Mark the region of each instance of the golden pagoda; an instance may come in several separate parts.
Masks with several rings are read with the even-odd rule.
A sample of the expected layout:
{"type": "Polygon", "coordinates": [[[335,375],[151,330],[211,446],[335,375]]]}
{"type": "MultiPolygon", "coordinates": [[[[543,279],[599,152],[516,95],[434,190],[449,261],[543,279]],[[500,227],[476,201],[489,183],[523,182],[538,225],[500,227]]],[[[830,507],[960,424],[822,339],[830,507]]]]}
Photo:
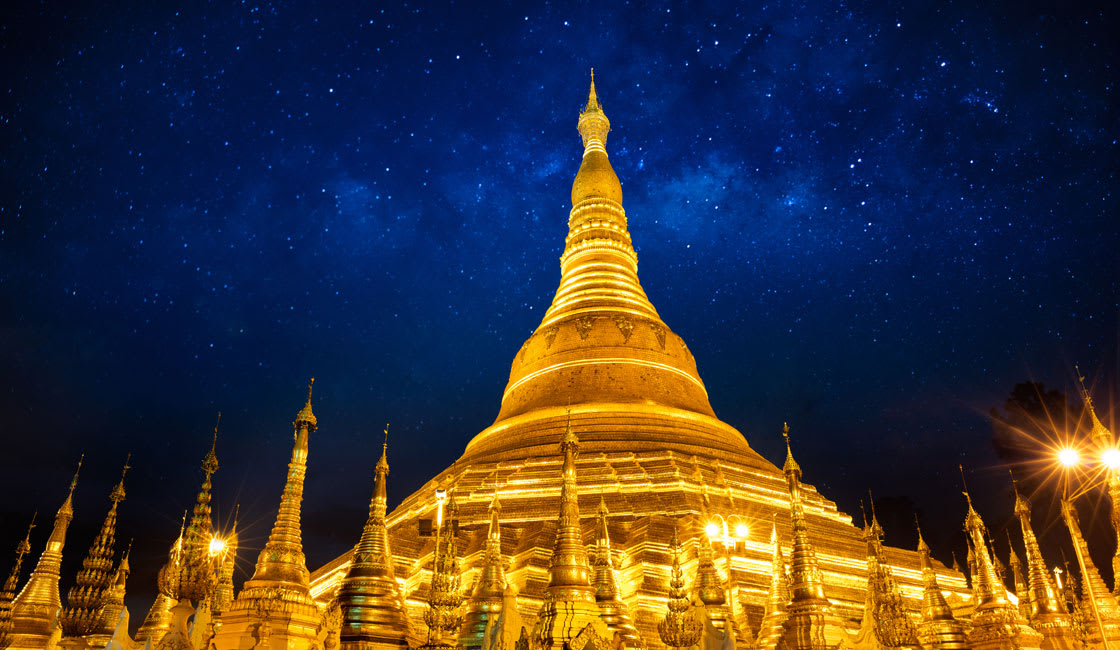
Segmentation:
{"type": "Polygon", "coordinates": [[[11,571],[0,592],[0,648],[6,648],[11,639],[12,625],[12,606],[16,595],[23,558],[30,550],[30,534],[35,525],[35,516],[34,514],[24,539],[17,545],[16,558],[11,571]]]}
{"type": "MultiPolygon", "coordinates": [[[[570,211],[558,289],[539,326],[515,353],[496,421],[469,441],[461,458],[406,498],[386,517],[395,574],[404,593],[408,615],[417,627],[421,624],[433,539],[421,535],[421,522],[433,518],[437,491],[454,486],[459,506],[459,536],[468,549],[483,549],[491,522],[490,504],[494,485],[502,485],[501,533],[510,552],[506,579],[516,591],[519,615],[532,631],[550,595],[549,581],[562,495],[581,512],[592,513],[602,499],[609,510],[608,526],[618,595],[646,647],[660,646],[657,626],[664,616],[672,520],[685,518],[680,533],[686,549],[701,541],[709,517],[767,523],[777,513],[783,535],[790,532],[791,497],[783,471],[753,450],[741,433],[715,416],[688,345],[664,323],[641,286],[621,186],[606,152],[610,123],[599,100],[594,79],[576,127],[582,139],[582,160],[572,186],[570,211]],[[569,427],[579,432],[579,459],[555,453],[569,427]]],[[[863,610],[866,587],[865,546],[851,518],[807,484],[798,487],[801,516],[812,535],[833,612],[853,629],[863,610]]],[[[771,547],[764,534],[754,534],[731,552],[729,581],[742,601],[729,603],[743,622],[761,617],[771,580],[771,547]]],[[[907,549],[889,553],[893,575],[916,609],[922,583],[918,554],[907,549]]],[[[311,595],[323,605],[335,598],[353,553],[347,553],[317,570],[310,581],[311,595]]],[[[587,544],[598,537],[595,516],[567,522],[564,534],[587,544]]],[[[964,593],[964,578],[934,562],[936,575],[947,592],[964,593]]],[[[594,614],[595,589],[571,595],[587,605],[586,620],[594,614]]],[[[745,640],[755,632],[740,625],[745,640]]]]}
{"type": "Polygon", "coordinates": [[[119,559],[113,575],[102,613],[101,624],[103,630],[108,630],[110,637],[116,632],[124,606],[127,589],[127,582],[130,572],[129,556],[131,551],[131,542],[119,559]]]}
{"type": "Polygon", "coordinates": [[[771,578],[766,600],[764,613],[755,646],[761,650],[775,650],[784,633],[787,616],[786,608],[790,600],[789,586],[785,560],[779,538],[776,517],[773,518],[770,541],[773,549],[770,568],[771,578]]]}
{"type": "MultiPolygon", "coordinates": [[[[490,523],[483,553],[482,566],[477,577],[476,584],[467,602],[467,610],[464,617],[462,632],[459,637],[461,645],[468,650],[483,650],[489,647],[493,629],[501,613],[507,586],[502,548],[500,521],[501,508],[498,491],[496,488],[490,506],[490,523]]],[[[402,607],[400,616],[405,617],[402,607]]]]}
{"type": "Polygon", "coordinates": [[[317,644],[323,615],[309,593],[309,576],[302,547],[300,516],[310,437],[317,430],[317,421],[311,406],[312,389],[314,381],[312,377],[305,403],[293,422],[294,441],[286,479],[277,516],[267,543],[258,556],[255,571],[223,615],[221,628],[211,641],[218,650],[245,650],[265,644],[272,650],[305,650],[317,644]]]}
{"type": "Polygon", "coordinates": [[[1031,625],[1043,635],[1042,650],[1072,650],[1080,645],[1077,632],[1065,607],[1052,583],[1041,553],[1039,545],[1031,524],[1031,505],[1019,492],[1016,484],[1014,490],[1015,496],[1014,513],[1020,522],[1024,543],[1028,571],[1026,601],[1028,615],[1031,625]]]}
{"type": "MultiPolygon", "coordinates": [[[[1093,444],[1100,450],[1108,450],[1115,449],[1115,439],[1112,431],[1101,422],[1096,412],[1091,395],[1086,387],[1079,368],[1075,366],[1078,376],[1080,392],[1086,413],[1089,417],[1090,433],[1090,438],[1093,444]]],[[[1116,540],[1112,558],[1113,576],[1120,576],[1120,470],[1110,466],[1107,470],[1107,492],[1109,496],[1110,508],[1110,518],[1116,540]]],[[[1114,580],[1113,591],[1114,595],[1120,596],[1120,580],[1114,580]]]]}
{"type": "Polygon", "coordinates": [[[158,592],[152,605],[137,631],[136,642],[143,644],[149,642],[154,646],[160,641],[170,628],[171,616],[170,612],[176,601],[174,594],[174,584],[178,574],[186,522],[186,513],[184,512],[179,534],[168,553],[168,561],[158,570],[157,581],[158,592]]]}
{"type": "Polygon", "coordinates": [[[74,516],[72,501],[83,459],[83,454],[71,482],[68,494],[57,513],[51,534],[32,574],[12,604],[11,630],[9,649],[31,649],[40,650],[48,645],[51,638],[59,634],[58,619],[62,607],[59,591],[60,568],[67,529],[74,516]]]}
{"type": "Polygon", "coordinates": [[[864,535],[867,545],[868,584],[865,609],[860,628],[853,640],[852,647],[871,649],[898,648],[909,648],[917,650],[919,644],[917,629],[909,615],[889,567],[885,566],[882,542],[883,530],[877,519],[872,501],[872,520],[865,524],[864,535]]]}
{"type": "Polygon", "coordinates": [[[969,650],[965,624],[956,619],[938,583],[936,572],[933,567],[930,550],[918,528],[918,550],[921,562],[924,586],[920,621],[918,627],[918,637],[922,646],[928,650],[969,650]]]}

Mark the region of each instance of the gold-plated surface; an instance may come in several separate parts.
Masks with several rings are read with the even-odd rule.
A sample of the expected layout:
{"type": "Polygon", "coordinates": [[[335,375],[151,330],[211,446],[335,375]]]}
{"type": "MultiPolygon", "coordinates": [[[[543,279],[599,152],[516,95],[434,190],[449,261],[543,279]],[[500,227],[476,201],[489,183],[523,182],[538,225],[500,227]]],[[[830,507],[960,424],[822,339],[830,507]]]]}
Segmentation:
{"type": "Polygon", "coordinates": [[[1085,614],[1089,617],[1087,628],[1087,639],[1090,644],[1103,644],[1102,636],[1113,649],[1120,647],[1120,608],[1115,597],[1107,588],[1089,552],[1087,544],[1081,531],[1076,511],[1068,500],[1063,500],[1061,504],[1063,517],[1070,533],[1075,552],[1081,565],[1081,600],[1087,605],[1085,614]]]}
{"type": "MultiPolygon", "coordinates": [[[[1107,490],[1110,506],[1110,517],[1116,541],[1112,558],[1113,576],[1120,576],[1120,470],[1110,467],[1105,470],[1107,474],[1107,490]]],[[[1092,398],[1084,382],[1079,369],[1075,367],[1077,371],[1081,397],[1090,420],[1090,439],[1098,450],[1115,449],[1115,439],[1113,433],[1101,421],[1096,412],[1092,398]]],[[[1120,580],[1114,580],[1113,594],[1120,597],[1120,580]]]]}
{"type": "Polygon", "coordinates": [[[16,595],[23,558],[30,550],[30,534],[35,525],[33,516],[25,537],[17,546],[16,557],[13,567],[0,592],[0,648],[5,648],[11,640],[12,624],[12,606],[16,595]]]}
{"type": "MultiPolygon", "coordinates": [[[[494,485],[502,486],[502,541],[508,560],[506,580],[517,591],[518,614],[531,631],[547,597],[557,518],[564,482],[563,459],[554,452],[570,424],[580,437],[576,498],[585,513],[605,498],[618,594],[647,648],[660,645],[657,626],[664,613],[672,522],[680,520],[682,540],[688,547],[701,539],[708,518],[738,516],[759,530],[777,513],[781,535],[790,536],[790,498],[782,470],[752,450],[742,434],[713,415],[686,343],[660,320],[637,280],[630,236],[617,181],[605,153],[608,124],[597,91],[582,114],[583,153],[560,277],[561,286],[544,320],[514,358],[502,408],[494,424],[473,438],[462,457],[400,503],[386,518],[395,568],[413,625],[422,625],[432,541],[419,535],[418,521],[431,518],[438,490],[453,487],[460,507],[459,525],[468,582],[482,572],[494,485]]],[[[849,517],[807,483],[799,485],[804,518],[813,535],[833,611],[847,621],[857,621],[863,610],[866,585],[865,546],[849,517]]],[[[771,547],[763,534],[752,534],[727,557],[737,602],[728,597],[746,644],[763,609],[770,578],[771,547]]],[[[888,548],[889,563],[909,605],[917,607],[921,597],[921,575],[916,552],[888,548]]],[[[333,598],[351,557],[347,553],[316,571],[310,589],[324,605],[333,598]]],[[[933,563],[945,591],[964,594],[963,576],[933,563]]],[[[594,516],[578,522],[582,539],[593,541],[598,531],[594,516]]]]}
{"type": "Polygon", "coordinates": [[[591,559],[592,569],[594,573],[592,583],[595,590],[595,598],[600,611],[600,615],[612,638],[616,635],[621,639],[626,648],[640,648],[644,647],[640,636],[632,621],[625,603],[620,600],[612,554],[608,524],[609,511],[604,500],[599,503],[596,540],[591,559]]]}
{"type": "Polygon", "coordinates": [[[787,615],[784,635],[779,645],[783,644],[792,650],[823,650],[850,640],[847,631],[833,612],[829,601],[825,596],[823,575],[819,567],[815,549],[810,539],[810,532],[802,498],[801,469],[793,456],[790,444],[788,424],[784,424],[783,433],[787,448],[787,455],[783,468],[789,496],[793,539],[790,567],[790,601],[787,606],[787,615]]]}
{"type": "Polygon", "coordinates": [[[938,583],[936,570],[934,570],[929,547],[918,529],[918,551],[921,564],[923,580],[923,596],[920,621],[918,628],[919,640],[924,648],[931,650],[966,650],[969,646],[966,634],[966,626],[955,617],[938,583]]]}
{"type": "Polygon", "coordinates": [[[439,648],[450,648],[456,645],[456,635],[463,621],[457,612],[462,600],[460,589],[460,575],[457,558],[454,520],[458,517],[453,492],[447,503],[447,514],[438,533],[436,549],[433,555],[433,565],[428,597],[428,607],[424,615],[428,630],[427,642],[421,647],[430,649],[439,648]]]}
{"type": "Polygon", "coordinates": [[[308,457],[309,437],[317,430],[317,420],[312,410],[311,401],[314,378],[308,386],[307,400],[293,421],[294,441],[278,512],[268,540],[258,557],[254,574],[244,585],[222,617],[221,628],[212,639],[216,650],[247,650],[264,642],[273,650],[305,650],[318,641],[318,633],[324,619],[309,592],[309,573],[305,565],[300,524],[301,504],[308,457]]]}
{"type": "MultiPolygon", "coordinates": [[[[1031,625],[1043,635],[1042,650],[1072,650],[1080,645],[1079,637],[1070,617],[1052,582],[1031,523],[1031,505],[1019,492],[1016,484],[1013,489],[1015,494],[1014,513],[1019,521],[1024,542],[1027,566],[1026,604],[1031,625]]],[[[1018,577],[1017,582],[1023,578],[1018,577]]]]}
{"type": "Polygon", "coordinates": [[[559,517],[548,574],[547,597],[540,609],[533,637],[536,647],[541,650],[562,650],[589,625],[599,637],[608,637],[605,622],[601,619],[595,589],[590,580],[588,556],[583,542],[578,501],[577,473],[575,460],[579,450],[579,441],[569,421],[560,444],[563,459],[559,517]]]}
{"type": "Polygon", "coordinates": [[[113,489],[110,496],[111,506],[75,580],[75,584],[68,592],[67,606],[61,611],[60,622],[64,636],[74,637],[95,634],[111,635],[112,629],[106,630],[102,618],[103,610],[114,578],[113,567],[113,558],[115,554],[115,537],[118,505],[125,499],[124,478],[130,468],[126,459],[120,482],[113,489]]]}
{"type": "Polygon", "coordinates": [[[685,585],[681,563],[682,547],[675,527],[671,543],[672,565],[669,582],[669,596],[666,613],[657,630],[664,645],[674,648],[686,648],[694,645],[699,641],[703,631],[702,622],[695,617],[685,585]]]}
{"type": "Polygon", "coordinates": [[[772,521],[770,541],[773,550],[770,563],[770,580],[766,597],[764,613],[756,640],[756,645],[759,650],[774,650],[786,632],[784,626],[788,615],[787,608],[790,598],[789,585],[785,560],[778,533],[776,515],[772,521]]]}
{"type": "Polygon", "coordinates": [[[1030,627],[1009,598],[1005,587],[1000,581],[990,557],[985,539],[987,530],[980,516],[974,508],[969,494],[965,492],[968,505],[965,526],[972,543],[977,573],[973,577],[976,605],[970,620],[972,629],[968,636],[969,642],[974,650],[1014,650],[1040,648],[1043,636],[1030,627]]]}
{"type": "Polygon", "coordinates": [[[213,610],[220,613],[226,611],[232,603],[234,596],[233,576],[236,566],[236,561],[240,543],[238,531],[238,522],[239,506],[235,513],[231,530],[222,538],[222,546],[217,583],[211,599],[213,610]]]}
{"type": "Polygon", "coordinates": [[[387,503],[387,479],[389,472],[387,457],[388,430],[386,426],[382,454],[375,467],[375,481],[367,518],[353,555],[353,560],[339,587],[338,601],[341,612],[340,645],[343,650],[356,650],[370,648],[408,647],[409,627],[401,593],[393,571],[392,558],[385,522],[387,503]]]}
{"type": "Polygon", "coordinates": [[[108,641],[116,630],[120,616],[123,610],[127,587],[127,581],[130,573],[129,557],[131,548],[131,542],[122,555],[113,574],[111,585],[106,596],[101,619],[101,628],[103,632],[99,641],[108,641]]]}
{"type": "Polygon", "coordinates": [[[53,633],[61,607],[59,592],[60,567],[67,529],[74,516],[72,501],[83,459],[83,455],[71,482],[68,494],[56,515],[52,532],[34,570],[26,583],[13,602],[12,613],[12,634],[9,649],[41,649],[46,646],[53,633]]]}
{"type": "Polygon", "coordinates": [[[860,628],[855,636],[853,645],[859,648],[918,648],[917,630],[909,615],[889,567],[885,565],[882,543],[883,530],[877,519],[872,501],[872,518],[869,524],[865,523],[864,536],[867,546],[867,591],[865,609],[860,628]]]}
{"type": "Polygon", "coordinates": [[[482,567],[471,595],[467,602],[462,631],[459,637],[459,644],[468,650],[488,650],[494,626],[501,614],[507,586],[502,548],[500,521],[501,508],[498,491],[496,488],[490,506],[490,521],[486,539],[482,567]]]}

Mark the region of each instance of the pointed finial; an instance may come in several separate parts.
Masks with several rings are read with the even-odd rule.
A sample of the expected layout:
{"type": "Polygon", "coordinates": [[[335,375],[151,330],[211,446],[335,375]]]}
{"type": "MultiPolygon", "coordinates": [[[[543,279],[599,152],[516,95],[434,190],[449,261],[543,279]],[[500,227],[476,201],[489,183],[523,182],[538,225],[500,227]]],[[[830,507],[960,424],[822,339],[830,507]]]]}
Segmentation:
{"type": "Polygon", "coordinates": [[[598,511],[601,516],[605,517],[609,512],[606,505],[605,500],[605,496],[601,495],[599,507],[598,511]]]}
{"type": "Polygon", "coordinates": [[[969,509],[972,510],[973,508],[970,496],[967,485],[965,474],[963,470],[963,464],[957,464],[961,475],[963,489],[962,494],[965,496],[969,506],[969,509]]]}
{"type": "Polygon", "coordinates": [[[313,429],[317,427],[317,420],[313,412],[311,402],[315,378],[311,377],[308,384],[307,398],[305,404],[297,415],[296,423],[303,422],[309,423],[313,429]]]}
{"type": "Polygon", "coordinates": [[[860,509],[863,522],[863,526],[865,530],[868,529],[868,522],[864,505],[862,498],[859,502],[860,509]]]}
{"type": "Polygon", "coordinates": [[[122,469],[121,477],[120,481],[111,493],[110,500],[115,504],[123,501],[126,497],[124,486],[125,477],[129,469],[131,469],[130,463],[131,453],[126,456],[126,460],[122,469]]]}
{"type": "Polygon", "coordinates": [[[307,402],[308,406],[311,402],[312,394],[313,390],[313,386],[315,379],[312,375],[309,381],[308,387],[307,402]]]}
{"type": "Polygon", "coordinates": [[[590,86],[588,100],[583,112],[584,113],[595,111],[601,112],[602,108],[597,98],[597,94],[595,86],[594,75],[594,69],[591,67],[590,82],[590,86]]]}
{"type": "Polygon", "coordinates": [[[787,456],[783,468],[783,472],[787,474],[795,473],[800,476],[801,470],[793,456],[791,448],[789,432],[790,430],[788,422],[784,422],[783,425],[782,435],[785,441],[787,449],[787,456]]]}
{"type": "Polygon", "coordinates": [[[919,551],[924,550],[928,552],[929,548],[927,543],[925,542],[920,525],[919,519],[917,513],[915,513],[914,518],[915,522],[915,526],[918,536],[918,547],[919,551]]]}
{"type": "Polygon", "coordinates": [[[30,551],[30,535],[33,528],[36,527],[37,511],[35,511],[26,532],[25,539],[20,542],[17,547],[17,555],[21,558],[30,551]]]}
{"type": "Polygon", "coordinates": [[[76,487],[78,480],[79,474],[83,464],[84,460],[84,451],[80,455],[79,461],[71,482],[70,489],[71,496],[76,487]]]}
{"type": "Polygon", "coordinates": [[[383,431],[384,435],[382,454],[375,467],[375,472],[381,474],[387,474],[389,470],[389,467],[387,459],[387,451],[389,428],[389,423],[386,423],[383,431]]]}

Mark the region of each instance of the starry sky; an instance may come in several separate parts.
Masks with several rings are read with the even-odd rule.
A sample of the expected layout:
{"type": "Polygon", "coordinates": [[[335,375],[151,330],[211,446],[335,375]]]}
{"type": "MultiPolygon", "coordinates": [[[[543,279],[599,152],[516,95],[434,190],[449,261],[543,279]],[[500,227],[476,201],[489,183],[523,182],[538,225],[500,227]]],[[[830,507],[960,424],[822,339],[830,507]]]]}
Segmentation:
{"type": "MultiPolygon", "coordinates": [[[[1117,6],[1111,3],[965,2],[674,3],[212,3],[175,11],[154,3],[6,3],[0,10],[0,429],[0,552],[14,547],[34,510],[46,525],[59,505],[79,453],[86,452],[62,584],[64,593],[102,518],[126,453],[133,453],[118,542],[136,538],[128,603],[138,621],[154,596],[154,574],[192,501],[217,412],[223,412],[215,489],[216,520],[225,527],[239,503],[244,546],[261,548],[273,519],[291,443],[290,425],[313,374],[320,429],[311,446],[303,528],[309,564],[314,569],[355,543],[364,519],[383,425],[392,421],[390,503],[398,501],[457,458],[470,438],[493,421],[513,356],[538,323],[557,286],[572,181],[582,152],[575,126],[594,65],[600,100],[613,125],[607,148],[622,184],[644,288],[668,325],[689,343],[717,413],[769,459],[781,462],[780,424],[788,419],[805,478],[852,514],[867,489],[901,513],[887,543],[912,546],[911,511],[918,510],[938,558],[964,550],[958,462],[965,464],[981,512],[999,536],[1011,515],[1007,481],[993,451],[987,411],[1028,378],[1072,393],[1079,362],[1108,422],[1120,372],[1117,195],[1117,6]]],[[[242,552],[238,581],[250,574],[256,551],[242,552]]],[[[32,564],[48,532],[45,524],[34,532],[32,564]]],[[[1043,510],[1039,528],[1063,534],[1043,510]]],[[[1107,539],[1094,549],[1107,566],[1107,539]]]]}

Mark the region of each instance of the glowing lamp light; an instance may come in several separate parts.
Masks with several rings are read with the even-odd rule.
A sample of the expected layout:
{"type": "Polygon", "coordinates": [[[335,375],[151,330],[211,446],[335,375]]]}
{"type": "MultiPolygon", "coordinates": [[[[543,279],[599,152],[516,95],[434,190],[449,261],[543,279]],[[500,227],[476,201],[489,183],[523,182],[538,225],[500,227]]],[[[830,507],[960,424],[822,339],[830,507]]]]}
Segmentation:
{"type": "Polygon", "coordinates": [[[1120,469],[1120,449],[1114,448],[1108,448],[1101,453],[1101,462],[1108,468],[1113,470],[1120,469]]]}
{"type": "Polygon", "coordinates": [[[212,556],[218,555],[224,551],[226,547],[225,541],[217,537],[212,537],[209,543],[209,554],[212,556]]]}
{"type": "Polygon", "coordinates": [[[1064,448],[1059,451],[1057,455],[1060,464],[1066,467],[1072,467],[1078,464],[1080,460],[1080,456],[1076,449],[1069,448],[1064,448]]]}
{"type": "Polygon", "coordinates": [[[717,538],[720,532],[720,525],[716,522],[712,521],[707,524],[705,528],[705,532],[710,539],[714,539],[717,538]]]}
{"type": "Polygon", "coordinates": [[[735,535],[737,538],[744,539],[748,537],[749,530],[746,524],[740,523],[735,526],[735,535]]]}

